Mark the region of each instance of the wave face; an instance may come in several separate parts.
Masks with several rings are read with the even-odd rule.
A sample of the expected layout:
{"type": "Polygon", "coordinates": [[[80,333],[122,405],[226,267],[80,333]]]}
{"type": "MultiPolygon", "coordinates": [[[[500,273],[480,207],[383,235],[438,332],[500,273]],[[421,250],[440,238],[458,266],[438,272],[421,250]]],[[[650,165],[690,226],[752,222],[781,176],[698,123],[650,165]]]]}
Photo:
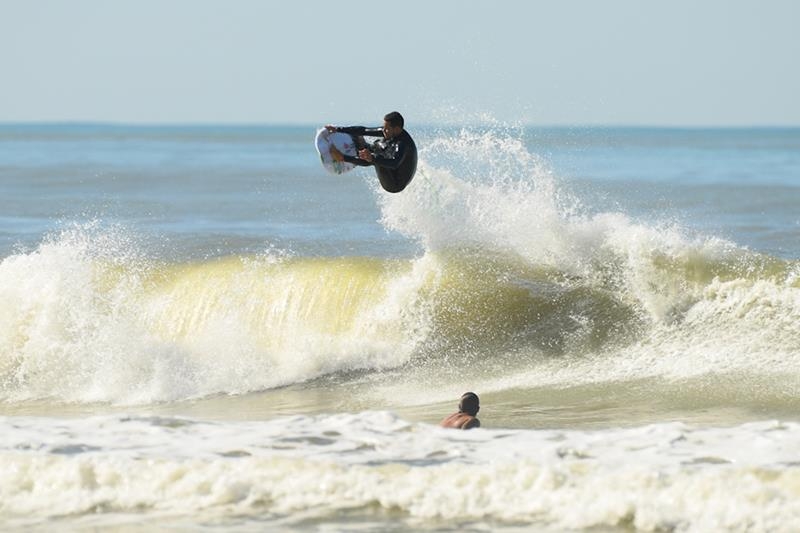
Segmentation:
{"type": "Polygon", "coordinates": [[[276,253],[168,265],[148,256],[127,231],[88,223],[48,237],[35,250],[8,255],[0,265],[0,398],[7,402],[34,401],[149,403],[270,389],[334,374],[400,369],[401,374],[449,372],[466,361],[480,376],[482,390],[620,382],[640,379],[683,380],[722,375],[766,381],[761,393],[781,397],[794,394],[800,382],[800,264],[749,251],[723,239],[693,234],[670,221],[644,223],[617,212],[594,213],[560,183],[544,163],[512,135],[464,133],[436,138],[423,150],[419,174],[403,195],[379,195],[383,226],[419,243],[421,252],[415,259],[302,257],[276,253]]]}
{"type": "Polygon", "coordinates": [[[7,257],[0,266],[0,293],[8,304],[3,311],[0,345],[3,394],[7,401],[53,397],[69,401],[112,401],[135,402],[167,401],[219,393],[239,393],[276,387],[339,371],[400,365],[410,356],[417,340],[409,335],[415,320],[406,314],[416,296],[413,275],[395,276],[394,270],[407,270],[407,265],[368,259],[231,258],[184,265],[158,265],[127,255],[128,241],[70,231],[40,246],[35,252],[7,257]]]}

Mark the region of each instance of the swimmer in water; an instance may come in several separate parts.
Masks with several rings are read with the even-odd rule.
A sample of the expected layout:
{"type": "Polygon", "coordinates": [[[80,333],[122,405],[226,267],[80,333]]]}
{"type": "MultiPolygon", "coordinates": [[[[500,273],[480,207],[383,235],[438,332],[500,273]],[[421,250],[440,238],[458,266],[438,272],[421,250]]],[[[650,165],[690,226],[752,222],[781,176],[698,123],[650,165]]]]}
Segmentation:
{"type": "Polygon", "coordinates": [[[480,427],[480,422],[476,415],[480,409],[479,398],[474,392],[467,392],[462,395],[458,407],[458,412],[450,415],[440,422],[441,427],[461,429],[468,429],[480,427]]]}

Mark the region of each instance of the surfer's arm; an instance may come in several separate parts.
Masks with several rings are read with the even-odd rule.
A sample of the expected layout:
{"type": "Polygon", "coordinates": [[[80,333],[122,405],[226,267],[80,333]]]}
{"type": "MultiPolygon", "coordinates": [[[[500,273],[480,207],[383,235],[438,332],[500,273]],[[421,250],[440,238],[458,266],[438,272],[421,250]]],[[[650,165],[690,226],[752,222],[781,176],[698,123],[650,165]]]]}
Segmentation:
{"type": "Polygon", "coordinates": [[[354,136],[384,137],[383,128],[368,128],[361,126],[351,126],[349,127],[335,127],[334,131],[348,134],[354,136]]]}
{"type": "Polygon", "coordinates": [[[353,164],[357,166],[372,166],[373,163],[358,157],[346,155],[343,154],[343,161],[353,164]]]}

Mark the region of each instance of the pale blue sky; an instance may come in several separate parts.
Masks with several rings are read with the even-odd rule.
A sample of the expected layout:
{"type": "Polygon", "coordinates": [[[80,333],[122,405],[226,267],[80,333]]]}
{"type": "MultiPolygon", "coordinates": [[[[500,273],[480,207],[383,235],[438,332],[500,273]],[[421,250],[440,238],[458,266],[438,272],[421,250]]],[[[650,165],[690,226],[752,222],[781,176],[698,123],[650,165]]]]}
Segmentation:
{"type": "Polygon", "coordinates": [[[396,109],[414,123],[474,121],[487,117],[503,122],[543,125],[800,125],[800,0],[552,1],[395,0],[391,1],[99,0],[0,0],[0,122],[41,121],[99,121],[145,123],[376,123],[385,112],[396,109]]]}

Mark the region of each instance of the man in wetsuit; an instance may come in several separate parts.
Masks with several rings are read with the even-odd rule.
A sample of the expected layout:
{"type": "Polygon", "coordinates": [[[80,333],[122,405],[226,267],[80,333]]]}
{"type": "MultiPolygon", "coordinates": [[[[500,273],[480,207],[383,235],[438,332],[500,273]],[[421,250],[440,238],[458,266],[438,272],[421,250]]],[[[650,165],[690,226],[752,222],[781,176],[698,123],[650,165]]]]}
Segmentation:
{"type": "Polygon", "coordinates": [[[388,114],[384,117],[384,123],[382,128],[366,128],[362,126],[340,127],[329,125],[325,128],[332,132],[341,132],[349,134],[355,138],[360,149],[357,157],[344,155],[333,149],[332,154],[341,160],[360,166],[375,166],[377,175],[383,189],[391,193],[401,192],[409,183],[415,174],[417,165],[417,149],[414,141],[408,132],[404,130],[404,120],[401,114],[395,111],[388,114]],[[368,146],[360,137],[384,137],[368,146]]]}
{"type": "Polygon", "coordinates": [[[480,427],[480,421],[476,416],[480,408],[478,396],[472,392],[468,392],[463,394],[460,400],[458,408],[458,412],[450,415],[440,422],[441,427],[460,429],[468,429],[480,427]]]}

